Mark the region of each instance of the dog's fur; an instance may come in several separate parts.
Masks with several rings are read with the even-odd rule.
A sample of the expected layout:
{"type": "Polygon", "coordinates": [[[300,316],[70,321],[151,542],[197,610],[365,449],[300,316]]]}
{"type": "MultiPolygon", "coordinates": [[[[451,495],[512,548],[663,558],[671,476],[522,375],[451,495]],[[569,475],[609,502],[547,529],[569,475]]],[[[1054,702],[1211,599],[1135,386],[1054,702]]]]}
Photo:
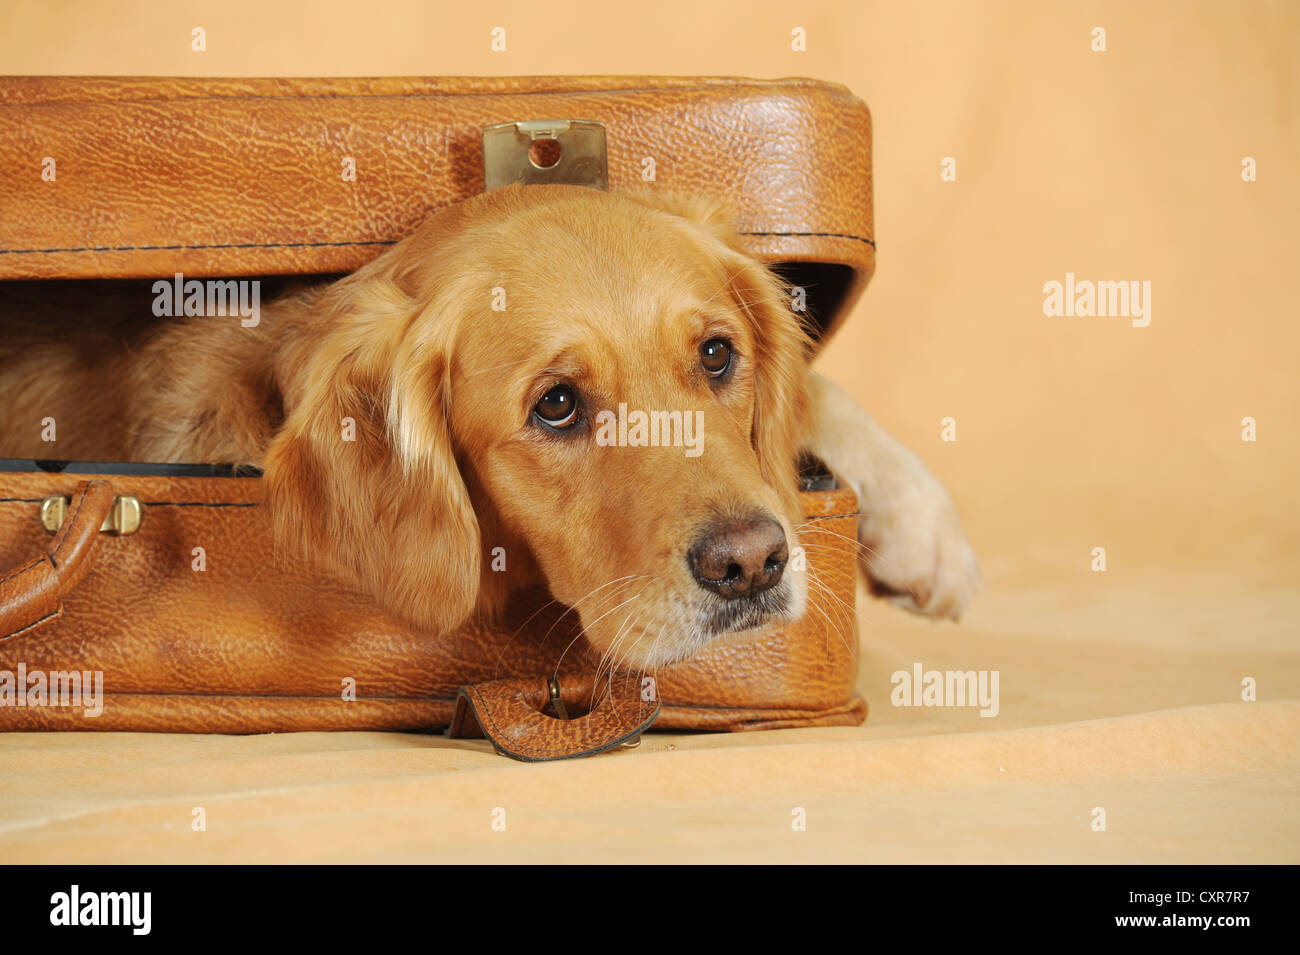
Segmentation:
{"type": "Polygon", "coordinates": [[[774,277],[742,252],[723,207],[701,202],[600,193],[579,187],[535,186],[497,190],[440,212],[378,259],[335,283],[296,289],[265,308],[256,328],[215,316],[95,325],[94,333],[73,335],[51,316],[5,316],[7,337],[0,341],[0,457],[246,463],[263,468],[267,502],[283,545],[324,562],[404,618],[430,630],[447,631],[476,613],[492,614],[516,588],[540,582],[577,611],[595,648],[636,667],[683,659],[711,639],[802,614],[808,595],[803,575],[787,574],[772,590],[726,606],[692,579],[686,550],[717,521],[773,518],[793,545],[799,516],[793,463],[805,448],[821,456],[862,495],[863,570],[908,609],[955,617],[969,600],[978,577],[944,489],[843,393],[806,369],[808,340],[774,277]],[[594,415],[623,404],[631,409],[702,411],[704,451],[696,458],[677,447],[603,447],[593,441],[594,415]],[[540,425],[531,412],[543,393],[559,382],[575,387],[586,418],[563,433],[540,425]],[[736,362],[726,381],[714,381],[700,366],[699,345],[715,337],[730,341],[736,362]],[[56,444],[39,441],[41,420],[57,422],[56,444]],[[504,547],[508,572],[492,572],[490,552],[504,547]]]}

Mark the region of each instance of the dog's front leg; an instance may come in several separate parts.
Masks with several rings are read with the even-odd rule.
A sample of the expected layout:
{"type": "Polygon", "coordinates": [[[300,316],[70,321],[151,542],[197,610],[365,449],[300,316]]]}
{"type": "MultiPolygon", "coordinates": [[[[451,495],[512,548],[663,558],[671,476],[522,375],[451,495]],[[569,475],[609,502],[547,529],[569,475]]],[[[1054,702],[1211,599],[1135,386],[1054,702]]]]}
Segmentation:
{"type": "Polygon", "coordinates": [[[909,610],[932,616],[958,618],[981,587],[977,563],[964,534],[954,506],[946,490],[913,453],[888,434],[845,390],[817,373],[809,372],[809,392],[814,410],[806,449],[821,459],[844,482],[851,486],[859,497],[859,564],[874,592],[909,610]]]}

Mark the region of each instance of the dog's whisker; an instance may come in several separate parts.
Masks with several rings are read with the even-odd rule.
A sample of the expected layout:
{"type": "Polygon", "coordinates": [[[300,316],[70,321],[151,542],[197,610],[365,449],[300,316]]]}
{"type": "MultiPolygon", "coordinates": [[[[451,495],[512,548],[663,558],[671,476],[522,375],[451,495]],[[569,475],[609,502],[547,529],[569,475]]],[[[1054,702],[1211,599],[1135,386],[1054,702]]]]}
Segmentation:
{"type": "Polygon", "coordinates": [[[582,638],[590,628],[614,611],[640,597],[645,591],[641,591],[602,614],[583,627],[560,655],[555,668],[554,676],[558,678],[559,671],[565,656],[578,640],[582,638]]]}
{"type": "MultiPolygon", "coordinates": [[[[655,660],[655,652],[662,638],[667,625],[667,621],[665,621],[652,643],[644,658],[651,661],[655,660]]],[[[657,662],[653,666],[653,674],[647,674],[644,666],[640,668],[638,672],[642,679],[649,675],[652,681],[656,699],[659,698],[657,673],[658,669],[657,662]]],[[[629,671],[625,680],[631,676],[631,671],[629,671]]]]}
{"type": "MultiPolygon", "coordinates": [[[[560,602],[554,598],[552,598],[533,612],[512,634],[502,647],[498,655],[494,668],[494,676],[500,676],[501,666],[505,653],[528,625],[541,613],[553,605],[560,602]]],[[[556,622],[575,609],[568,606],[560,615],[556,622]]]]}
{"type": "MultiPolygon", "coordinates": [[[[611,681],[615,672],[621,669],[626,669],[628,658],[628,652],[620,652],[623,648],[632,632],[632,628],[630,627],[618,634],[602,659],[609,659],[611,681]]],[[[648,650],[641,655],[645,658],[652,656],[658,641],[667,625],[666,620],[648,650]]],[[[647,575],[651,577],[651,582],[658,580],[657,575],[647,575]]],[[[634,627],[639,617],[633,620],[634,627]]],[[[630,675],[629,671],[624,680],[630,675]]]]}
{"type": "MultiPolygon", "coordinates": [[[[641,575],[633,574],[612,580],[592,590],[582,597],[577,599],[569,609],[576,610],[580,605],[600,591],[612,585],[617,585],[611,594],[606,594],[598,606],[603,606],[607,599],[617,599],[619,593],[622,588],[629,585],[630,581],[647,575],[641,575]]],[[[565,614],[561,614],[552,624],[538,645],[544,646],[549,637],[565,614]]]]}
{"type": "MultiPolygon", "coordinates": [[[[624,623],[602,655],[596,667],[593,687],[599,688],[602,672],[607,662],[611,663],[611,673],[614,668],[612,664],[614,654],[618,648],[632,633],[632,626],[627,626],[628,618],[625,618],[624,623]]],[[[635,619],[633,619],[633,627],[635,624],[635,619]]]]}
{"type": "MultiPolygon", "coordinates": [[[[633,631],[639,619],[639,614],[634,616],[630,615],[624,621],[624,625],[611,643],[609,651],[612,651],[620,645],[633,631]]],[[[609,672],[610,684],[609,688],[611,693],[613,689],[612,682],[615,667],[612,666],[609,672]]],[[[596,686],[599,687],[600,668],[598,667],[597,673],[596,686]]]]}
{"type": "MultiPolygon", "coordinates": [[[[512,634],[500,650],[495,665],[494,674],[500,676],[502,662],[506,653],[526,627],[541,613],[551,606],[559,603],[558,599],[552,598],[532,613],[512,634]]],[[[626,577],[614,579],[593,589],[570,605],[554,620],[541,640],[538,646],[544,646],[547,639],[556,626],[570,613],[576,611],[582,602],[607,587],[632,578],[638,575],[627,575],[626,577]]]]}
{"type": "MultiPolygon", "coordinates": [[[[820,601],[809,599],[808,605],[819,613],[825,622],[827,629],[826,634],[827,652],[829,656],[829,635],[831,630],[840,631],[834,624],[820,601]]],[[[810,598],[814,592],[819,594],[827,592],[824,583],[809,576],[810,598]]]]}
{"type": "Polygon", "coordinates": [[[847,605],[823,582],[819,580],[809,580],[810,586],[815,586],[819,592],[826,600],[818,603],[823,613],[834,613],[834,618],[833,622],[839,632],[849,629],[852,625],[854,613],[853,609],[847,605]]]}
{"type": "MultiPolygon", "coordinates": [[[[828,629],[827,636],[827,652],[829,656],[829,632],[834,631],[847,650],[851,653],[852,649],[844,635],[844,631],[850,622],[848,619],[841,620],[838,625],[834,622],[820,602],[816,602],[812,605],[821,613],[827,624],[828,629]]],[[[810,577],[809,584],[817,589],[817,592],[836,600],[840,600],[823,581],[814,577],[810,577]]],[[[844,603],[841,599],[839,603],[844,603]]]]}
{"type": "Polygon", "coordinates": [[[828,593],[835,598],[836,602],[847,608],[852,609],[852,605],[829,587],[826,582],[826,578],[822,577],[815,568],[810,565],[805,569],[810,578],[820,582],[826,587],[828,593]]]}
{"type": "Polygon", "coordinates": [[[592,699],[591,704],[593,708],[597,705],[602,697],[600,680],[604,665],[604,661],[608,653],[609,649],[621,642],[629,617],[625,617],[610,644],[597,663],[592,679],[592,699]]]}
{"type": "Polygon", "coordinates": [[[808,571],[810,584],[816,584],[820,589],[833,603],[836,609],[851,618],[857,613],[853,604],[846,600],[833,590],[813,568],[809,568],[808,571]]]}
{"type": "MultiPolygon", "coordinates": [[[[817,543],[801,539],[800,544],[807,551],[825,551],[829,554],[838,555],[843,549],[835,544],[817,543]]],[[[890,561],[862,543],[850,538],[843,534],[838,534],[825,528],[820,528],[819,533],[831,534],[844,539],[872,555],[878,556],[886,564],[893,568],[892,560],[890,561]]],[[[918,604],[920,599],[917,591],[905,586],[905,590],[918,604]]],[[[843,600],[835,595],[837,600],[843,600]]],[[[809,567],[810,572],[814,569],[809,567]]]]}
{"type": "MultiPolygon", "coordinates": [[[[816,526],[816,533],[824,533],[842,539],[854,547],[871,555],[889,567],[892,571],[901,572],[899,567],[878,551],[856,539],[821,526],[816,526]]],[[[801,537],[799,545],[807,549],[822,547],[833,549],[832,545],[821,545],[805,541],[801,537]]],[[[903,584],[901,589],[912,597],[914,601],[920,603],[920,595],[912,588],[903,584]]],[[[808,523],[796,526],[796,531],[802,528],[814,526],[808,523]]]]}

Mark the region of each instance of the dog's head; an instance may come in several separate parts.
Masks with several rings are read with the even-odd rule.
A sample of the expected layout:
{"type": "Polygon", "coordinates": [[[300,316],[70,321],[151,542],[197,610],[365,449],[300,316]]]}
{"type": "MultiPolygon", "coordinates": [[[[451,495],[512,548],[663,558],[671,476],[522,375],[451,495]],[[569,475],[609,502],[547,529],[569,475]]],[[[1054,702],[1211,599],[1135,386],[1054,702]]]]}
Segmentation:
{"type": "Polygon", "coordinates": [[[684,658],[714,639],[801,615],[808,595],[804,575],[786,570],[799,518],[794,465],[805,401],[806,336],[776,279],[741,251],[722,210],[706,203],[606,194],[579,187],[532,186],[498,190],[444,211],[374,263],[299,304],[308,342],[283,360],[288,418],[264,460],[268,493],[282,536],[349,572],[382,603],[416,623],[442,631],[501,604],[516,587],[538,581],[579,613],[588,640],[613,661],[643,668],[684,658]]]}

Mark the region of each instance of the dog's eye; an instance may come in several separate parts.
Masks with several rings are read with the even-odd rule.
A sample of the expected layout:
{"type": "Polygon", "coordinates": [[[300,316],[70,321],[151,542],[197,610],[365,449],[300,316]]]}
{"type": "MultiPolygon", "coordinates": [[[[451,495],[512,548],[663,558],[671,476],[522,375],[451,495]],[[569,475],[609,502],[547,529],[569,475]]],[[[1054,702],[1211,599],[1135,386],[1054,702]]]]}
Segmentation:
{"type": "Polygon", "coordinates": [[[535,405],[534,412],[540,420],[551,427],[561,429],[569,427],[576,421],[578,404],[577,397],[572,388],[566,385],[556,385],[546,392],[535,405]]]}
{"type": "Polygon", "coordinates": [[[730,368],[732,363],[732,352],[730,344],[722,339],[711,339],[701,345],[699,351],[702,365],[712,378],[722,378],[730,368]]]}

